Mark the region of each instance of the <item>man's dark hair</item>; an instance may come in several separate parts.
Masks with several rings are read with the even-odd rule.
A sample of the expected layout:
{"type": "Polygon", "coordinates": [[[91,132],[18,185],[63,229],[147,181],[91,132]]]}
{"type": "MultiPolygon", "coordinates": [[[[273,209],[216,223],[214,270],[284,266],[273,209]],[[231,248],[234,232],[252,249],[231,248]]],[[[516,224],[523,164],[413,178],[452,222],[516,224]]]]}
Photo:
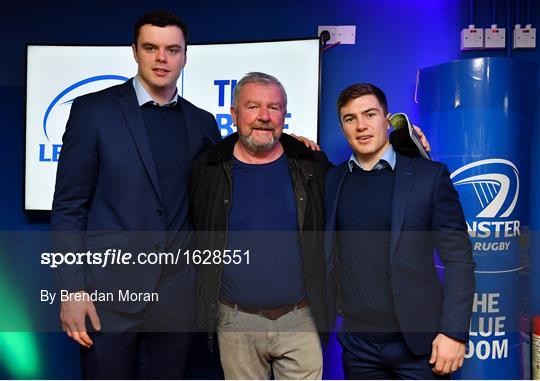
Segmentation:
{"type": "Polygon", "coordinates": [[[187,36],[188,30],[187,26],[180,18],[173,14],[169,12],[156,10],[145,14],[140,18],[136,21],[134,28],[134,43],[136,47],[139,34],[140,30],[143,25],[151,25],[159,27],[174,26],[179,27],[182,31],[185,39],[187,40],[187,36]]]}
{"type": "Polygon", "coordinates": [[[388,108],[387,99],[385,93],[381,89],[376,86],[372,84],[366,83],[352,84],[342,91],[338,98],[337,105],[338,118],[341,125],[341,117],[340,110],[348,103],[352,100],[366,95],[374,95],[377,99],[382,108],[385,118],[388,113],[388,108]]]}

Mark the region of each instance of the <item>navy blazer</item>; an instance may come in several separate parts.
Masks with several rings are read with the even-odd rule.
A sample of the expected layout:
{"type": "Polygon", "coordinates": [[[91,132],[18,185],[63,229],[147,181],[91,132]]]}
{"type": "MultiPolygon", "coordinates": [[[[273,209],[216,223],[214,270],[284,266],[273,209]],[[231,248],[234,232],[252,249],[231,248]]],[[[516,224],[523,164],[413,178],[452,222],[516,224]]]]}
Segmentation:
{"type": "MultiPolygon", "coordinates": [[[[475,264],[472,259],[472,248],[468,235],[463,211],[456,192],[450,179],[447,167],[443,164],[419,158],[410,158],[397,154],[393,192],[391,219],[390,266],[390,278],[396,314],[407,345],[415,354],[424,355],[430,353],[432,341],[438,332],[463,341],[467,340],[475,286],[474,279],[475,264]],[[444,285],[438,279],[433,256],[435,248],[445,266],[444,285]]],[[[339,295],[339,255],[336,244],[336,217],[340,192],[348,170],[348,163],[346,162],[329,170],[326,177],[326,212],[325,253],[329,277],[329,290],[328,297],[329,309],[336,310],[336,299],[339,295]]]]}
{"type": "MultiPolygon", "coordinates": [[[[150,145],[132,81],[77,98],[73,103],[63,140],[63,144],[58,167],[51,219],[55,249],[62,252],[89,251],[101,252],[108,248],[132,250],[134,255],[141,251],[165,251],[167,225],[164,214],[159,181],[150,145]]],[[[117,293],[119,289],[128,289],[135,292],[154,292],[162,269],[160,265],[109,265],[105,267],[75,264],[59,267],[57,273],[60,288],[72,291],[83,289],[117,293]]],[[[215,119],[212,115],[179,97],[178,101],[185,119],[191,161],[201,152],[215,145],[221,138],[215,119]]],[[[124,312],[136,312],[143,309],[146,303],[102,303],[101,307],[124,312]]],[[[171,230],[182,225],[184,216],[177,216],[178,221],[173,221],[171,230]]]]}

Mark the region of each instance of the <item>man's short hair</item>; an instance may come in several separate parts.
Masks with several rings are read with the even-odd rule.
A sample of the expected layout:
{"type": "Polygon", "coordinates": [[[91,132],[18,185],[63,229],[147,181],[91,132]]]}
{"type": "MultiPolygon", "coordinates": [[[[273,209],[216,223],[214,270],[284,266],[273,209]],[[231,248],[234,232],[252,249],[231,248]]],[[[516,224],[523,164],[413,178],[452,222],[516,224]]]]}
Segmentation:
{"type": "Polygon", "coordinates": [[[342,91],[338,98],[337,105],[338,118],[341,125],[341,117],[340,110],[348,103],[352,100],[366,95],[374,95],[377,99],[383,111],[385,118],[388,113],[388,108],[387,99],[385,93],[381,89],[376,86],[372,84],[366,83],[352,84],[342,91]]]}
{"type": "Polygon", "coordinates": [[[139,36],[140,30],[143,25],[151,25],[159,27],[175,26],[179,27],[182,31],[185,39],[187,40],[188,29],[186,24],[178,17],[172,13],[166,11],[157,10],[146,13],[136,21],[134,28],[134,43],[136,47],[137,41],[139,36]]]}
{"type": "Polygon", "coordinates": [[[259,72],[250,72],[243,77],[236,85],[234,89],[233,96],[233,108],[237,110],[237,105],[239,94],[241,90],[246,84],[251,83],[261,84],[266,85],[273,84],[278,86],[281,90],[284,102],[285,110],[287,106],[287,95],[284,87],[278,79],[271,75],[265,73],[259,72]]]}

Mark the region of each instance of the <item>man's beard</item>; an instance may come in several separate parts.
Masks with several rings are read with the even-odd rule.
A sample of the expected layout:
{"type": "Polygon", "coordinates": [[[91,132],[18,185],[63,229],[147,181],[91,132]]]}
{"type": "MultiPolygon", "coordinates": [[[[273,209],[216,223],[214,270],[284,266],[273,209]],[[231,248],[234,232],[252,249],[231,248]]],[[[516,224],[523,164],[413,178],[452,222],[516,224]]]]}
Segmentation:
{"type": "Polygon", "coordinates": [[[249,135],[244,135],[239,132],[239,138],[249,151],[256,153],[266,152],[270,150],[278,143],[280,135],[274,137],[275,128],[267,126],[258,126],[252,128],[249,135]],[[257,129],[262,130],[272,131],[272,137],[269,141],[263,142],[257,141],[257,139],[253,137],[252,132],[257,129]]]}

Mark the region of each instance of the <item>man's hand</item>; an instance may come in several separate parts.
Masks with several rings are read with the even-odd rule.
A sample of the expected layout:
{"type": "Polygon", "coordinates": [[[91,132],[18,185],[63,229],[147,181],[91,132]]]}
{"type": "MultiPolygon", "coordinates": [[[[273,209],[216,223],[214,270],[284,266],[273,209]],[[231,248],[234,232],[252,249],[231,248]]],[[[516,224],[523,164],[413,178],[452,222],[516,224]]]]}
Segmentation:
{"type": "Polygon", "coordinates": [[[463,365],[465,350],[465,344],[457,340],[451,338],[443,334],[438,334],[432,344],[432,353],[429,362],[433,366],[433,372],[440,375],[445,375],[455,371],[463,365]]]}
{"type": "Polygon", "coordinates": [[[430,152],[431,151],[429,142],[424,134],[420,128],[420,127],[413,125],[413,127],[418,135],[419,138],[424,149],[428,152],[430,152]]]}
{"type": "MultiPolygon", "coordinates": [[[[98,332],[101,328],[100,321],[93,303],[92,301],[62,301],[61,304],[60,318],[63,329],[67,334],[70,337],[81,345],[88,348],[93,345],[93,343],[86,331],[85,321],[86,315],[88,315],[93,326],[98,332]]],[[[74,292],[78,294],[87,294],[84,290],[74,292]]]]}
{"type": "Polygon", "coordinates": [[[320,151],[320,147],[318,144],[311,140],[307,138],[302,136],[298,136],[294,134],[290,134],[290,135],[298,140],[305,145],[305,146],[313,151],[320,151]]]}

